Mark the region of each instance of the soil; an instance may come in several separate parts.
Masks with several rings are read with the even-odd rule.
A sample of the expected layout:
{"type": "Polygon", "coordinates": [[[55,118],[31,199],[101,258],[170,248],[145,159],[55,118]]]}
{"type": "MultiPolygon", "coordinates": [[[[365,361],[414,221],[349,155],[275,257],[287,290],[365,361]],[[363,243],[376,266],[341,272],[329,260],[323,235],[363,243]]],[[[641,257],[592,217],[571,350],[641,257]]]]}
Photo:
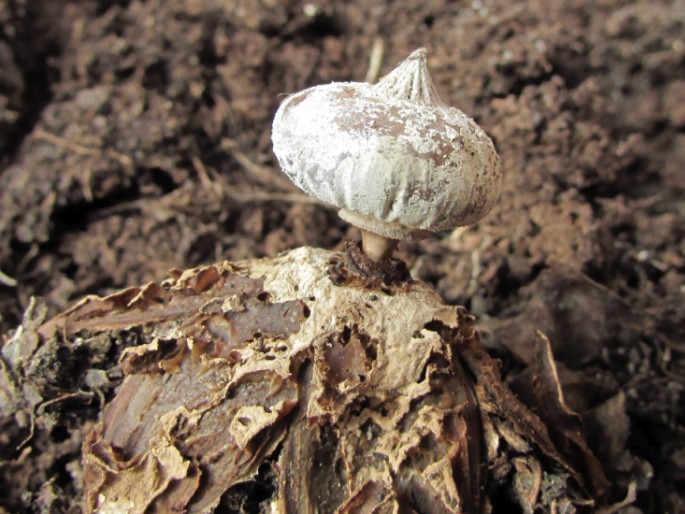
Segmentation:
{"type": "MultiPolygon", "coordinates": [[[[335,211],[304,196],[284,179],[270,150],[270,121],[282,96],[312,85],[335,81],[375,79],[420,45],[428,48],[430,70],[443,100],[473,116],[495,141],[506,173],[502,197],[493,212],[475,226],[401,245],[399,252],[414,277],[432,284],[448,303],[468,307],[492,355],[501,358],[505,378],[524,400],[539,330],[550,339],[567,404],[582,417],[588,438],[613,487],[610,497],[619,502],[634,485],[637,500],[621,512],[685,512],[685,173],[685,2],[604,0],[506,2],[429,0],[381,1],[187,0],[0,0],[0,330],[10,335],[35,295],[44,299],[51,316],[88,294],[104,295],[130,285],[162,279],[170,269],[277,253],[303,245],[340,249],[359,232],[339,219],[335,211]],[[383,53],[379,70],[369,57],[383,53]]],[[[0,507],[8,512],[78,512],[81,493],[80,449],[83,438],[114,389],[81,382],[68,373],[55,376],[41,413],[60,404],[59,414],[30,433],[0,398],[0,507]]],[[[102,369],[112,366],[120,352],[104,346],[99,363],[102,369]]]]}

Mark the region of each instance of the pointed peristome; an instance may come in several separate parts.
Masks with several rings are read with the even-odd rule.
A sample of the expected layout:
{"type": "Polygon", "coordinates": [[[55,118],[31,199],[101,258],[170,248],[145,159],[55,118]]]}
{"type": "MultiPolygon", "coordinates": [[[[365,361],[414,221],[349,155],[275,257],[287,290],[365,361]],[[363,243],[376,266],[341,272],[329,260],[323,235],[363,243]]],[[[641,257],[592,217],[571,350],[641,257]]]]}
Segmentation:
{"type": "Polygon", "coordinates": [[[425,48],[419,48],[410,54],[403,62],[379,81],[374,87],[379,93],[388,95],[401,100],[406,100],[428,106],[444,106],[432,81],[427,65],[427,52],[425,48]]]}

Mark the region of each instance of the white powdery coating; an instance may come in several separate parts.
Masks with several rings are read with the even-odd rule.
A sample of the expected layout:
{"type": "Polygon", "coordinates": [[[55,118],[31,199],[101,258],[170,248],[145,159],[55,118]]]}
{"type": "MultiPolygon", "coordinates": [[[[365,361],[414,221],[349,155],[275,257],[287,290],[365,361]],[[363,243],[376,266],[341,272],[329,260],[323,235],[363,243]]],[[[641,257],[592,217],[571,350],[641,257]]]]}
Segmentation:
{"type": "Polygon", "coordinates": [[[340,208],[356,212],[382,222],[372,227],[364,227],[387,237],[398,237],[395,233],[384,233],[383,223],[402,225],[411,229],[438,231],[474,223],[489,211],[499,196],[502,181],[499,159],[491,140],[473,120],[457,109],[438,105],[426,105],[382,94],[377,87],[364,83],[334,83],[311,88],[291,96],[282,103],[274,119],[272,136],[274,151],[283,170],[296,185],[309,194],[340,208]]]}

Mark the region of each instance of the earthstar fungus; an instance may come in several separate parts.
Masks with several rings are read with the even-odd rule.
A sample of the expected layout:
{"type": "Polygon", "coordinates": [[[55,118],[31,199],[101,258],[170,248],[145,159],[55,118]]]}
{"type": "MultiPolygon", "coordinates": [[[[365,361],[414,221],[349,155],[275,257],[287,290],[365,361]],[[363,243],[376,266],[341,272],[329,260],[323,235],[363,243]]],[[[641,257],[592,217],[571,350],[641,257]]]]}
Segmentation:
{"type": "Polygon", "coordinates": [[[339,216],[362,229],[363,251],[374,260],[382,260],[391,254],[398,240],[422,238],[430,232],[447,230],[473,223],[487,214],[499,197],[502,178],[500,161],[492,141],[475,122],[461,111],[443,104],[432,82],[426,63],[427,51],[421,47],[376,84],[348,82],[316,86],[289,96],[280,106],[275,116],[272,134],[274,151],[283,171],[302,190],[340,209],[339,216]]]}
{"type": "MultiPolygon", "coordinates": [[[[72,424],[71,402],[97,397],[108,402],[96,423],[92,411],[83,420],[82,466],[66,467],[83,488],[83,508],[86,513],[113,514],[244,512],[295,514],[351,514],[368,513],[483,514],[587,511],[608,487],[602,468],[585,443],[580,418],[565,404],[548,340],[540,335],[536,350],[533,398],[537,399],[535,412],[520,402],[500,376],[498,360],[489,357],[465,308],[447,305],[429,285],[415,279],[387,280],[385,275],[346,273],[346,255],[317,248],[297,248],[271,259],[251,259],[173,271],[168,279],[116,292],[104,298],[91,296],[46,322],[47,308],[33,301],[19,330],[1,346],[0,362],[0,410],[7,419],[26,424],[39,451],[53,427],[70,432],[56,456],[65,461],[81,434],[72,424]],[[55,377],[68,376],[67,389],[55,377]]],[[[471,120],[458,111],[441,106],[425,70],[425,51],[419,50],[377,86],[348,84],[325,86],[290,97],[274,129],[274,139],[291,151],[301,135],[302,153],[277,152],[289,171],[306,170],[301,187],[320,190],[332,204],[341,197],[342,216],[363,227],[367,254],[386,263],[394,241],[475,221],[490,208],[500,187],[499,161],[490,140],[471,120]],[[343,102],[322,114],[325,124],[298,112],[312,95],[343,102]],[[289,116],[300,116],[311,125],[281,124],[289,116]],[[352,187],[359,171],[361,187],[352,187]]],[[[37,496],[37,506],[54,494],[50,480],[37,496]]]]}

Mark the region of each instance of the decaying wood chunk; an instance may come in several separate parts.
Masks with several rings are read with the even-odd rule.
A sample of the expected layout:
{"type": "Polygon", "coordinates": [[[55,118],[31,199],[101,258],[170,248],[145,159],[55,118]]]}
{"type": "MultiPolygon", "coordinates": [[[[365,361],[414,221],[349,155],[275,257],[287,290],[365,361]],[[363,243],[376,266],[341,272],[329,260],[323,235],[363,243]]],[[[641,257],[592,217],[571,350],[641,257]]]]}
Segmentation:
{"type": "Polygon", "coordinates": [[[119,364],[128,376],[83,445],[85,502],[88,512],[209,512],[221,505],[225,511],[304,513],[421,513],[537,511],[579,511],[601,496],[604,485],[601,469],[588,450],[582,462],[593,471],[576,466],[580,434],[573,430],[573,446],[560,430],[550,431],[540,418],[521,404],[500,380],[498,363],[485,353],[465,309],[445,305],[429,286],[413,280],[388,284],[343,279],[339,254],[303,247],[274,259],[224,263],[176,274],[165,282],[130,289],[106,298],[90,298],[39,328],[40,335],[89,338],[106,331],[142,330],[146,344],[126,349],[119,364]]]}

